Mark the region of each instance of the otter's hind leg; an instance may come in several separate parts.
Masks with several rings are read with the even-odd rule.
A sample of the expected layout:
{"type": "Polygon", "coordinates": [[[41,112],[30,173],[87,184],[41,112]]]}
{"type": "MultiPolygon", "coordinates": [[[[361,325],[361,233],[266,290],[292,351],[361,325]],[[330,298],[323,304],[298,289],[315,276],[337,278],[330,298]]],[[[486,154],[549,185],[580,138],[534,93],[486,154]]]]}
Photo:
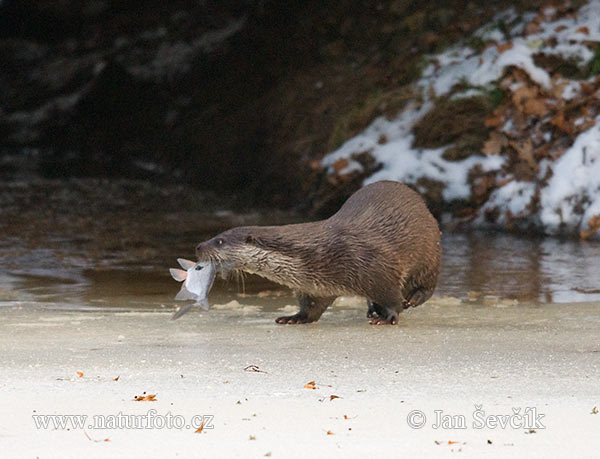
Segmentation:
{"type": "Polygon", "coordinates": [[[300,324],[314,322],[318,320],[326,309],[334,301],[336,297],[314,297],[304,294],[299,293],[297,296],[300,306],[300,311],[292,316],[284,316],[276,319],[276,323],[283,324],[300,324]]]}
{"type": "Polygon", "coordinates": [[[375,303],[372,301],[368,300],[367,303],[368,303],[368,307],[367,318],[375,318],[384,317],[386,314],[386,310],[379,305],[380,304],[375,303]]]}
{"type": "Polygon", "coordinates": [[[369,301],[369,311],[367,315],[370,319],[368,323],[376,325],[382,325],[387,324],[396,325],[398,322],[398,308],[391,306],[384,305],[380,303],[369,301]]]}

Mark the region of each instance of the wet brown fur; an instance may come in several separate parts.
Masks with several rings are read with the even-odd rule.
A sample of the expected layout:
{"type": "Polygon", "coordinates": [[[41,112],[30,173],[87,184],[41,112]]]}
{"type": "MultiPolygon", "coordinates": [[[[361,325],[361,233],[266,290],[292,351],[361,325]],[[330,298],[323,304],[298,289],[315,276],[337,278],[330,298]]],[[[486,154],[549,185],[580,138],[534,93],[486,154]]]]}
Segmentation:
{"type": "Polygon", "coordinates": [[[402,309],[420,304],[430,298],[437,282],[441,259],[440,231],[437,223],[418,193],[398,182],[382,181],[364,187],[351,196],[335,215],[323,221],[279,226],[254,226],[233,228],[197,246],[198,260],[215,262],[224,271],[238,270],[256,274],[289,287],[297,292],[301,307],[300,312],[293,316],[278,318],[278,323],[300,323],[316,321],[333,300],[339,295],[359,295],[369,299],[369,316],[374,318],[373,323],[397,323],[397,315],[402,309]]]}

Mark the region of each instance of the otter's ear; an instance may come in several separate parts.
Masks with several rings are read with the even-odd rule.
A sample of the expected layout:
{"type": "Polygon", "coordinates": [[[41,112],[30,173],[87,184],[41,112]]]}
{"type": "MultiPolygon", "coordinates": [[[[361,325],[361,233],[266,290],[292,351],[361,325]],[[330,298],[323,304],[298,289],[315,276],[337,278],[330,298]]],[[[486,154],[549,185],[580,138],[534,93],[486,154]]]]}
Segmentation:
{"type": "Polygon", "coordinates": [[[246,238],[245,242],[249,244],[254,244],[255,240],[254,236],[250,234],[246,237],[246,238]]]}

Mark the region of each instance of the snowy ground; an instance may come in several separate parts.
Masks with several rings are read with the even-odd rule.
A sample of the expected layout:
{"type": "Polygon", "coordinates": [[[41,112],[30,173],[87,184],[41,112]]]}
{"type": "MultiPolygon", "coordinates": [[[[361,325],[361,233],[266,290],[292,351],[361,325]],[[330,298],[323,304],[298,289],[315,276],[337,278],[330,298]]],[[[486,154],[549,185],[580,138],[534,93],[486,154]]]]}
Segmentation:
{"type": "MultiPolygon", "coordinates": [[[[169,312],[141,312],[50,310],[24,303],[22,308],[6,307],[0,317],[0,411],[0,444],[3,457],[308,457],[439,457],[457,453],[462,457],[598,457],[600,423],[598,381],[600,376],[598,303],[530,306],[468,304],[452,299],[437,299],[404,315],[398,327],[368,327],[363,304],[352,300],[327,312],[319,323],[306,326],[277,326],[272,320],[281,312],[272,307],[219,307],[207,313],[193,312],[178,322],[169,321],[169,312]],[[36,428],[34,417],[41,423],[44,415],[87,415],[83,428],[36,428]],[[146,416],[155,425],[182,422],[183,428],[91,428],[93,422],[150,422],[132,415],[146,416]],[[155,401],[132,401],[143,393],[157,395],[155,401]],[[206,422],[202,433],[194,433],[202,418],[206,422]],[[316,389],[304,387],[314,380],[316,389]]],[[[292,301],[284,299],[278,308],[292,301]]]]}
{"type": "MultiPolygon", "coordinates": [[[[496,181],[487,202],[478,209],[476,224],[485,225],[492,210],[498,213],[497,224],[508,226],[514,219],[525,219],[528,225],[540,227],[548,233],[582,233],[582,237],[597,237],[596,231],[600,226],[600,131],[596,107],[600,89],[596,74],[585,80],[570,79],[558,73],[552,74],[537,63],[554,56],[581,68],[588,66],[596,59],[600,38],[600,0],[591,0],[575,13],[546,6],[536,13],[517,14],[513,9],[501,13],[467,40],[432,58],[414,88],[415,97],[395,119],[378,118],[364,131],[324,158],[323,164],[331,174],[344,175],[363,170],[355,155],[368,152],[382,168],[366,179],[365,183],[386,179],[416,184],[422,178],[443,183],[443,199],[448,202],[474,197],[468,175],[476,166],[481,167],[480,173],[492,172],[496,181]],[[450,145],[432,149],[414,147],[413,126],[435,107],[434,101],[439,97],[464,98],[487,94],[501,86],[507,101],[495,113],[499,123],[481,154],[459,161],[448,161],[441,156],[450,145]],[[526,181],[514,171],[514,161],[509,161],[509,151],[532,169],[526,181]],[[511,69],[520,69],[528,81],[503,79],[511,69]],[[584,110],[566,120],[573,106],[586,106],[584,110]],[[468,41],[479,43],[480,48],[467,45],[468,41]]],[[[485,126],[496,127],[491,117],[485,126]]]]}

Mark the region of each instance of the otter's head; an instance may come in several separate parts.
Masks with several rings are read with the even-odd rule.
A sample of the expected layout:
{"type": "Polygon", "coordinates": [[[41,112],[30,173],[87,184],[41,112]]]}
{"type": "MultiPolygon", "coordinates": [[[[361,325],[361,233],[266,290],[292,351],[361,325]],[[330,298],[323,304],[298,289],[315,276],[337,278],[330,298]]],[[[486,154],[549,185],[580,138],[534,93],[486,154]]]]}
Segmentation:
{"type": "Polygon", "coordinates": [[[237,227],[219,234],[211,239],[197,245],[196,250],[196,254],[199,261],[205,262],[210,261],[214,263],[220,271],[226,274],[232,271],[243,271],[251,273],[256,273],[263,269],[268,262],[270,252],[255,235],[259,227],[237,227]]]}

